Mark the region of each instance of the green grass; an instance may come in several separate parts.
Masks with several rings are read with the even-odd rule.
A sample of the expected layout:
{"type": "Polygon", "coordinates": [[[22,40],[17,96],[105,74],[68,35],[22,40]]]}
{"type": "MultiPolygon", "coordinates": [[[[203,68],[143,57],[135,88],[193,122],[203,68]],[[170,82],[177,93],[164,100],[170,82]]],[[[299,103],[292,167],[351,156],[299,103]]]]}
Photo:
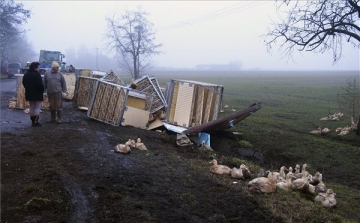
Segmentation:
{"type": "MultiPolygon", "coordinates": [[[[224,86],[223,105],[228,104],[238,111],[246,108],[254,103],[261,102],[262,108],[238,124],[231,130],[243,133],[241,144],[250,145],[263,153],[267,162],[266,167],[275,170],[282,165],[294,167],[297,163],[301,164],[307,163],[312,174],[318,171],[322,173],[324,182],[328,188],[332,188],[337,195],[338,206],[333,209],[325,209],[307,197],[297,192],[286,193],[282,191],[270,196],[260,196],[259,198],[266,207],[270,209],[275,216],[279,216],[287,222],[358,222],[360,218],[360,206],[355,204],[359,203],[360,197],[360,137],[353,132],[342,137],[333,131],[338,127],[344,127],[350,124],[350,116],[346,113],[340,121],[335,122],[319,121],[320,118],[339,112],[339,107],[337,101],[337,94],[342,92],[341,86],[346,86],[346,81],[356,78],[356,83],[360,83],[358,72],[343,71],[331,72],[245,72],[168,71],[151,72],[149,76],[156,76],[161,87],[171,79],[180,79],[200,81],[217,84],[224,86]],[[314,136],[308,133],[312,130],[316,129],[320,126],[330,128],[331,132],[327,135],[314,136]]],[[[238,165],[245,163],[254,173],[262,167],[248,161],[228,156],[224,161],[238,165]]],[[[189,160],[189,165],[197,171],[207,171],[206,167],[201,167],[189,160]]],[[[129,83],[131,77],[120,75],[124,82],[129,83]]],[[[230,109],[226,110],[222,115],[231,114],[230,109]]],[[[191,196],[185,196],[179,199],[191,199],[191,196]]]]}
{"type": "MultiPolygon", "coordinates": [[[[325,72],[321,73],[301,72],[192,72],[172,71],[170,72],[154,72],[150,75],[156,76],[161,86],[171,79],[187,79],[219,84],[224,86],[223,104],[231,105],[237,110],[244,109],[256,102],[261,102],[262,108],[252,115],[237,125],[232,130],[242,132],[244,141],[256,149],[261,150],[272,168],[277,169],[280,165],[293,166],[304,163],[308,164],[310,173],[321,172],[328,188],[332,188],[337,194],[338,204],[337,208],[328,210],[296,193],[278,192],[275,197],[269,196],[260,197],[266,205],[271,209],[275,215],[283,217],[289,223],[294,219],[303,219],[307,222],[355,222],[360,220],[360,205],[352,205],[359,202],[360,186],[360,179],[359,175],[360,169],[360,137],[353,132],[343,137],[338,136],[334,131],[337,127],[344,127],[350,124],[350,115],[345,113],[341,121],[335,122],[318,121],[323,117],[340,111],[337,102],[337,94],[342,93],[341,86],[345,86],[348,79],[356,79],[360,84],[358,72],[325,72]],[[326,135],[314,136],[307,133],[319,127],[329,127],[333,131],[326,135]],[[293,202],[298,205],[291,208],[288,202],[293,202]]],[[[257,171],[260,167],[247,161],[247,164],[257,171]]],[[[225,111],[222,115],[230,114],[232,111],[225,111]]],[[[239,160],[233,159],[233,162],[240,163],[239,160]]],[[[128,82],[127,77],[124,77],[124,81],[128,82]]]]}

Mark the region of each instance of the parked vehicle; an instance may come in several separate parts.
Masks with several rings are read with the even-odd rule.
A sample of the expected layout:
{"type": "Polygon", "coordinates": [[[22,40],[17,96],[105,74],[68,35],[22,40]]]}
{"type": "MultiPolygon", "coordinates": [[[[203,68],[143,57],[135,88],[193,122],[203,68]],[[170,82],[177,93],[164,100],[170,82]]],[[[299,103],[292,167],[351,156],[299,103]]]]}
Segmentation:
{"type": "MultiPolygon", "coordinates": [[[[59,51],[56,51],[40,50],[40,54],[39,59],[40,67],[39,65],[40,71],[38,71],[42,74],[44,74],[46,71],[51,69],[51,65],[53,61],[57,61],[59,63],[60,67],[60,71],[63,72],[66,70],[65,67],[66,62],[63,62],[63,58],[66,56],[59,51]]],[[[21,73],[24,74],[28,71],[29,68],[27,67],[21,69],[21,73]]]]}
{"type": "Polygon", "coordinates": [[[21,72],[21,64],[18,62],[10,62],[12,63],[8,63],[6,70],[8,77],[9,78],[11,78],[15,76],[15,74],[20,74],[21,72]]]}

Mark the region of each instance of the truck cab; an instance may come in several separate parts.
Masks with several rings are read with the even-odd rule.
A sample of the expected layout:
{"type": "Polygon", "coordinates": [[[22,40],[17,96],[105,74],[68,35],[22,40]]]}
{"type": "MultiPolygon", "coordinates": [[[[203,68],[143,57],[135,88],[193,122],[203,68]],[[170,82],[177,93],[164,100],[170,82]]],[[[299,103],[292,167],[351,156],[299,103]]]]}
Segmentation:
{"type": "MultiPolygon", "coordinates": [[[[65,55],[58,51],[52,51],[44,50],[40,50],[39,62],[40,64],[39,69],[40,67],[40,73],[43,74],[48,70],[52,69],[51,68],[51,65],[53,61],[57,61],[59,64],[61,69],[60,70],[60,71],[64,71],[63,65],[62,67],[63,58],[65,58],[65,55]]],[[[24,74],[27,72],[28,68],[22,68],[21,71],[22,74],[24,74]]]]}
{"type": "Polygon", "coordinates": [[[41,50],[40,53],[39,61],[40,65],[40,68],[51,68],[51,65],[53,61],[58,61],[61,67],[61,64],[64,57],[65,59],[65,55],[58,51],[51,51],[41,50]]]}

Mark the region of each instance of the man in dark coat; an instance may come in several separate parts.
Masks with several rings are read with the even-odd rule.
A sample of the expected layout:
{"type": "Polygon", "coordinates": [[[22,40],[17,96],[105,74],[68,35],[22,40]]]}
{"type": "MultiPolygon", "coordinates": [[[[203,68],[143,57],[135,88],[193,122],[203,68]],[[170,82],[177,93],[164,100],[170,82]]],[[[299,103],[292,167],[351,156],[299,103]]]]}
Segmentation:
{"type": "Polygon", "coordinates": [[[41,76],[39,72],[40,68],[39,67],[40,64],[38,62],[34,62],[30,64],[30,66],[29,70],[24,74],[22,83],[25,89],[25,97],[26,101],[29,101],[30,107],[30,118],[32,122],[32,126],[42,126],[39,122],[39,116],[43,99],[44,87],[41,76]]]}

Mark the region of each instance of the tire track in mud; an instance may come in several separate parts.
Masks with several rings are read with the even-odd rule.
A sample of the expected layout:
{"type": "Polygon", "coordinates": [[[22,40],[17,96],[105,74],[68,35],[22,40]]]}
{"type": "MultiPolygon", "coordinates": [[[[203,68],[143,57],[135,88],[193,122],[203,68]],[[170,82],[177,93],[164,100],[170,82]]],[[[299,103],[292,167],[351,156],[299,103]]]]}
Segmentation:
{"type": "Polygon", "coordinates": [[[68,222],[76,222],[78,223],[87,222],[88,218],[89,215],[93,212],[92,209],[90,209],[88,200],[87,199],[85,194],[80,185],[75,182],[72,176],[71,176],[67,173],[65,173],[65,174],[61,176],[61,180],[64,185],[65,190],[67,191],[71,198],[72,208],[68,218],[68,222]]]}

